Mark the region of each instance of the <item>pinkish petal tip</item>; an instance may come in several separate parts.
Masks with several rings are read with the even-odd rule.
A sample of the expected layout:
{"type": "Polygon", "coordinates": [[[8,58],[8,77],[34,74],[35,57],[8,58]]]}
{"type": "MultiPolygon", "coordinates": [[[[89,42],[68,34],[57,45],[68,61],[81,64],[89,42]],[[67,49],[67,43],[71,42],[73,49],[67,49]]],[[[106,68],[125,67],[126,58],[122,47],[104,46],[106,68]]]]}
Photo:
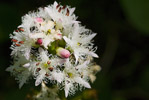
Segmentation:
{"type": "Polygon", "coordinates": [[[38,23],[39,21],[39,23],[43,22],[43,19],[39,17],[35,18],[38,23]]]}

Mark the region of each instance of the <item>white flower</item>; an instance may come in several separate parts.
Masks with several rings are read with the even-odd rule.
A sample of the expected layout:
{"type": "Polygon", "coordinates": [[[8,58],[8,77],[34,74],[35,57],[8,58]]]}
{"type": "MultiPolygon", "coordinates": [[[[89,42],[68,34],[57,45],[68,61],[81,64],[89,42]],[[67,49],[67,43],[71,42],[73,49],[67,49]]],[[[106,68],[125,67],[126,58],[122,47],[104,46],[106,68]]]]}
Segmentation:
{"type": "Polygon", "coordinates": [[[21,88],[24,84],[25,83],[28,81],[32,73],[26,68],[22,66],[25,64],[27,63],[25,62],[28,62],[23,56],[19,55],[19,57],[20,59],[15,62],[14,65],[12,65],[5,70],[8,71],[9,71],[13,74],[11,75],[15,75],[16,76],[15,81],[16,79],[19,83],[19,88],[21,88]]]}
{"type": "Polygon", "coordinates": [[[30,58],[31,47],[34,43],[34,40],[30,38],[29,39],[29,34],[28,34],[24,32],[14,32],[14,35],[10,35],[10,38],[12,38],[13,45],[12,43],[11,49],[13,50],[11,54],[13,56],[18,56],[19,52],[21,52],[26,58],[28,61],[30,58]]]}
{"type": "Polygon", "coordinates": [[[75,9],[76,8],[71,8],[68,6],[66,6],[66,8],[63,8],[64,6],[59,5],[57,2],[54,2],[54,5],[46,7],[45,8],[51,18],[55,21],[61,24],[62,24],[63,27],[66,28],[70,25],[71,25],[76,22],[78,22],[76,20],[77,18],[73,13],[75,9]]]}
{"type": "Polygon", "coordinates": [[[64,69],[65,81],[65,96],[67,97],[69,93],[72,94],[78,89],[74,88],[79,85],[78,84],[82,87],[83,86],[87,88],[91,88],[90,84],[88,83],[87,79],[83,78],[86,77],[82,75],[86,75],[82,73],[84,72],[80,72],[80,70],[85,71],[87,66],[87,62],[85,62],[82,64],[78,66],[75,66],[70,63],[68,59],[67,62],[65,64],[66,68],[64,69]]]}
{"type": "Polygon", "coordinates": [[[76,20],[77,18],[74,12],[75,8],[71,8],[68,6],[64,6],[60,5],[55,1],[54,4],[43,8],[39,8],[37,12],[30,12],[22,17],[22,23],[17,30],[13,32],[10,36],[13,42],[11,46],[12,51],[11,55],[14,61],[11,66],[6,70],[10,72],[17,78],[14,79],[18,80],[20,89],[23,85],[23,84],[29,81],[29,79],[34,78],[35,80],[35,86],[42,85],[43,89],[41,93],[37,95],[36,99],[41,100],[49,100],[48,95],[50,98],[50,100],[54,100],[59,99],[55,93],[50,92],[50,96],[48,94],[46,91],[51,91],[44,84],[50,84],[57,85],[57,87],[65,90],[65,96],[74,94],[77,90],[81,90],[83,87],[87,88],[91,88],[89,81],[90,79],[92,82],[96,79],[95,75],[94,70],[98,71],[99,69],[98,67],[90,68],[93,62],[93,58],[99,56],[95,52],[97,48],[94,45],[92,39],[97,35],[89,30],[82,26],[80,22],[76,20]],[[42,95],[45,98],[41,98],[42,95]]]}
{"type": "Polygon", "coordinates": [[[76,63],[77,62],[79,57],[83,59],[85,55],[89,55],[93,57],[96,57],[97,59],[98,55],[94,53],[93,48],[93,43],[92,45],[91,41],[95,36],[97,34],[93,33],[95,34],[90,34],[89,31],[90,30],[88,30],[76,23],[74,26],[74,29],[72,31],[72,35],[71,33],[68,37],[64,36],[63,37],[66,42],[68,47],[70,47],[73,51],[74,55],[76,59],[76,63]]]}

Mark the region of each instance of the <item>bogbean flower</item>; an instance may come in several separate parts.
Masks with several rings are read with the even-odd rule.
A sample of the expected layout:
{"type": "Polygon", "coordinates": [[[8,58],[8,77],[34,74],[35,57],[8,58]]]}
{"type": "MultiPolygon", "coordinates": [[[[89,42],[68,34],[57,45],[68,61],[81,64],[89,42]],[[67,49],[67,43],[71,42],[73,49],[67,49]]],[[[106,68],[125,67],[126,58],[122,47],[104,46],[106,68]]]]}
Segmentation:
{"type": "MultiPolygon", "coordinates": [[[[20,89],[23,85],[23,84],[29,81],[29,79],[34,78],[35,80],[35,86],[42,84],[43,88],[46,87],[47,91],[48,90],[45,84],[52,84],[64,89],[66,98],[68,95],[75,94],[76,90],[80,90],[84,87],[87,88],[91,88],[89,81],[93,82],[96,79],[93,66],[95,66],[92,58],[98,58],[98,56],[95,52],[97,48],[93,44],[92,40],[96,35],[96,34],[82,26],[79,21],[76,20],[77,18],[74,13],[75,8],[71,8],[68,6],[64,6],[60,5],[55,1],[54,4],[43,8],[39,8],[37,12],[31,12],[22,17],[22,23],[17,30],[13,32],[10,36],[13,42],[11,46],[12,51],[11,55],[14,59],[12,65],[6,69],[10,72],[15,76],[19,83],[20,89]]],[[[101,68],[98,66],[96,71],[101,68]]],[[[39,94],[42,95],[44,94],[39,94]]]]}

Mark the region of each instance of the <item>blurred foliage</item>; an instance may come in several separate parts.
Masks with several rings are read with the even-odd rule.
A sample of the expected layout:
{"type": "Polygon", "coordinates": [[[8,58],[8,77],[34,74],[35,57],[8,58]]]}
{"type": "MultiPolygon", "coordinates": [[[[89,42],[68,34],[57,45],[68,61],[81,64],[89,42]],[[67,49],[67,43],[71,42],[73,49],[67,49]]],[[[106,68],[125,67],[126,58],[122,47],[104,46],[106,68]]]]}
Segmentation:
{"type": "Polygon", "coordinates": [[[146,33],[149,33],[149,15],[148,10],[149,8],[148,3],[149,5],[149,0],[120,0],[123,7],[124,11],[126,14],[126,15],[130,21],[131,21],[135,28],[140,29],[138,30],[142,31],[146,33]]]}
{"type": "MultiPolygon", "coordinates": [[[[59,96],[59,97],[61,100],[89,100],[93,99],[94,100],[98,100],[98,95],[96,90],[95,89],[91,89],[89,90],[85,90],[76,96],[70,97],[69,97],[66,99],[65,96],[64,91],[62,91],[58,92],[59,96]]],[[[30,90],[29,94],[28,92],[25,98],[25,100],[34,100],[35,99],[34,96],[36,96],[40,91],[39,89],[38,91],[34,89],[30,89],[30,90]]]]}
{"type": "MultiPolygon", "coordinates": [[[[98,98],[97,100],[149,100],[149,63],[148,59],[149,53],[149,36],[146,34],[149,34],[149,1],[147,0],[56,0],[64,5],[70,5],[76,8],[75,14],[78,16],[78,20],[82,22],[83,25],[97,33],[98,33],[95,39],[95,43],[98,47],[97,53],[100,57],[99,59],[95,59],[97,63],[102,66],[102,71],[97,74],[97,79],[92,86],[93,90],[87,90],[83,92],[79,92],[73,97],[77,100],[80,98],[83,100],[95,100],[98,98]],[[91,95],[91,98],[87,97],[91,95]]],[[[17,83],[14,78],[9,75],[11,74],[5,71],[5,70],[10,64],[11,59],[10,55],[11,50],[9,48],[11,44],[9,37],[9,34],[13,32],[21,22],[21,17],[29,11],[35,10],[39,7],[54,3],[54,0],[1,0],[0,3],[0,52],[1,50],[0,57],[0,100],[24,100],[28,93],[30,93],[30,89],[35,88],[34,81],[24,85],[22,89],[19,89],[17,83]]],[[[68,99],[73,100],[72,98],[71,97],[68,99]]]]}

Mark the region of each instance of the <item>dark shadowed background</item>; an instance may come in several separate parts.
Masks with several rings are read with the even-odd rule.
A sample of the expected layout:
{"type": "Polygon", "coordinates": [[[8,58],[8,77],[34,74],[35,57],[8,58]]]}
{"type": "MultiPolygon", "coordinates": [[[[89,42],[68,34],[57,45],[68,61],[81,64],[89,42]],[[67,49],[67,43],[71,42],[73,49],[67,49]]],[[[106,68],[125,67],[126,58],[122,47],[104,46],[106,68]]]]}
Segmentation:
{"type": "MultiPolygon", "coordinates": [[[[95,39],[95,43],[98,47],[97,54],[101,57],[95,60],[102,68],[101,72],[97,74],[97,79],[93,85],[92,83],[92,88],[95,89],[99,100],[149,100],[149,43],[149,0],[57,0],[57,2],[61,2],[62,5],[71,5],[71,7],[76,7],[75,13],[78,17],[78,20],[82,22],[82,26],[83,25],[97,33],[98,33],[95,39]]],[[[0,100],[24,100],[29,92],[35,87],[31,81],[21,89],[19,89],[14,77],[11,77],[9,73],[4,70],[10,65],[11,58],[10,55],[11,50],[9,48],[11,44],[11,40],[9,38],[9,34],[13,32],[21,22],[21,16],[22,16],[32,10],[36,10],[38,7],[45,6],[49,4],[53,4],[54,0],[1,0],[0,3],[0,100]]],[[[93,99],[88,99],[89,100],[95,100],[93,99]]]]}

